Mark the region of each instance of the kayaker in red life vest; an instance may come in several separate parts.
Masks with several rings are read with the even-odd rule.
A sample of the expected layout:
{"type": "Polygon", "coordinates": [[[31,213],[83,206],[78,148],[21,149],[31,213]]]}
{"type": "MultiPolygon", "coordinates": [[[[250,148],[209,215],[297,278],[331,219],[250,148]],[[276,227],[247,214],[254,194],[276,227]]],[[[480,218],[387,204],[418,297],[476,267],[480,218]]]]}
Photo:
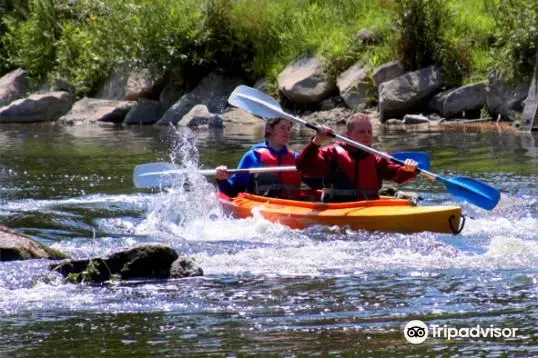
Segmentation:
{"type": "MultiPolygon", "coordinates": [[[[356,148],[344,142],[340,142],[320,148],[323,143],[330,139],[331,129],[325,126],[321,126],[316,135],[299,155],[296,161],[296,165],[302,175],[307,175],[323,177],[323,190],[322,201],[329,202],[340,202],[362,200],[370,200],[379,198],[378,192],[382,186],[382,180],[392,180],[398,183],[403,183],[416,177],[418,162],[408,159],[404,162],[404,166],[356,148]]],[[[346,126],[345,136],[353,140],[370,147],[372,143],[372,125],[367,115],[360,113],[356,113],[347,121],[346,126]]]]}
{"type": "MultiPolygon", "coordinates": [[[[299,190],[301,183],[301,176],[299,172],[264,173],[262,174],[235,174],[230,177],[226,166],[218,166],[216,169],[216,177],[219,190],[227,195],[232,197],[241,192],[247,192],[259,195],[274,197],[295,199],[299,197],[299,190]]],[[[288,149],[287,145],[290,139],[290,134],[292,127],[292,123],[284,119],[279,118],[267,121],[265,128],[265,141],[255,145],[247,152],[243,156],[237,168],[271,167],[295,165],[297,153],[288,149]]]]}

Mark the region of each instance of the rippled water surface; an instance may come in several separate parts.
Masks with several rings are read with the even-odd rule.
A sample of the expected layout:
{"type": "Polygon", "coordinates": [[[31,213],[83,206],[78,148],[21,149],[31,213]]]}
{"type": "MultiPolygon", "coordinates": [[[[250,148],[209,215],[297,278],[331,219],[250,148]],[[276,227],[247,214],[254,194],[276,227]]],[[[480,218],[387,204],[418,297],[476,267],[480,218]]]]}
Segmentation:
{"type": "MultiPolygon", "coordinates": [[[[215,199],[213,182],[190,171],[189,183],[162,191],[137,190],[131,181],[134,165],[157,161],[174,161],[189,168],[236,164],[243,152],[262,137],[261,128],[228,127],[223,130],[194,132],[164,128],[121,128],[88,126],[27,125],[0,127],[0,222],[79,259],[106,254],[145,243],[163,243],[197,259],[206,276],[182,280],[115,282],[99,286],[66,284],[47,269],[49,263],[43,260],[0,262],[0,355],[12,357],[41,356],[232,356],[268,354],[283,356],[314,355],[435,355],[444,354],[537,356],[538,352],[538,206],[538,137],[502,129],[414,130],[376,130],[376,147],[387,151],[426,150],[431,156],[432,170],[445,176],[464,175],[493,184],[504,194],[499,208],[488,212],[465,203],[461,204],[468,219],[464,230],[459,236],[425,233],[411,235],[376,233],[324,227],[293,230],[257,217],[238,221],[223,216],[215,199]],[[412,345],[403,338],[403,326],[415,319],[444,327],[485,327],[518,328],[514,338],[466,337],[456,339],[430,338],[420,345],[412,345]]],[[[441,185],[420,178],[404,189],[417,191],[425,198],[423,205],[455,203],[441,185]]],[[[291,145],[299,150],[312,133],[300,131],[291,145]]]]}

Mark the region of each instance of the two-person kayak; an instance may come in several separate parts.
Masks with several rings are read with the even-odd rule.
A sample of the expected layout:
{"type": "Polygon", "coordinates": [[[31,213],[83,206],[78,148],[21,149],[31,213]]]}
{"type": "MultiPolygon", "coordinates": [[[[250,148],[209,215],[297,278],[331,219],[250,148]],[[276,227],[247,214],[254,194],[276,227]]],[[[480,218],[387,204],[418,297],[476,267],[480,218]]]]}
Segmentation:
{"type": "Polygon", "coordinates": [[[258,210],[261,215],[267,220],[285,225],[295,229],[302,229],[315,225],[321,225],[347,227],[353,230],[361,230],[406,233],[421,232],[425,231],[456,234],[460,232],[464,224],[464,220],[459,206],[415,206],[408,200],[385,197],[375,200],[340,203],[329,203],[289,200],[265,197],[246,193],[242,193],[232,198],[220,192],[217,195],[225,213],[236,218],[246,218],[252,216],[254,210],[258,210]]]}

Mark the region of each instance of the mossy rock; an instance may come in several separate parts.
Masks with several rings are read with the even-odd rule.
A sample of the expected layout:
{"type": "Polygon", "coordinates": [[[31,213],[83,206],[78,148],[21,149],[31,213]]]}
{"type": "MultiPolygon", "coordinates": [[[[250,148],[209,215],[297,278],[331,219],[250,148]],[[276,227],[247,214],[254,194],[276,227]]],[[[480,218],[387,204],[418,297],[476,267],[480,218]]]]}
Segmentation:
{"type": "MultiPolygon", "coordinates": [[[[169,278],[172,264],[179,257],[176,251],[169,247],[161,245],[144,245],[127,250],[118,252],[105,257],[79,260],[71,260],[62,262],[58,264],[51,265],[50,269],[58,272],[64,276],[69,281],[77,283],[83,282],[96,283],[101,283],[109,280],[115,277],[119,277],[124,280],[136,278],[169,278]]],[[[195,273],[201,276],[202,272],[199,268],[195,273]]],[[[195,274],[190,274],[182,276],[191,276],[195,274]]]]}
{"type": "Polygon", "coordinates": [[[68,258],[66,254],[56,249],[51,248],[26,235],[17,232],[5,226],[0,225],[0,261],[26,260],[29,259],[47,259],[56,260],[68,258]]]}

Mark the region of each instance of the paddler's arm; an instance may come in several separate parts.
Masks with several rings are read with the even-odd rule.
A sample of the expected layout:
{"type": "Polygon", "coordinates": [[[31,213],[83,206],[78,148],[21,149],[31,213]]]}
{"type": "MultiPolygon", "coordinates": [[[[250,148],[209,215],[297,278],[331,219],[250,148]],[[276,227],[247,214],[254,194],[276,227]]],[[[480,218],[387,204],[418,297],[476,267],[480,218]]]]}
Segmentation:
{"type": "MultiPolygon", "coordinates": [[[[231,197],[235,197],[238,193],[247,191],[250,185],[252,178],[252,174],[235,174],[230,177],[229,178],[227,173],[223,176],[217,169],[217,180],[216,180],[219,191],[220,191],[231,197]]],[[[253,151],[250,150],[244,154],[237,167],[241,169],[247,168],[260,167],[259,160],[253,151]]],[[[220,167],[216,167],[223,169],[226,167],[220,167]]]]}
{"type": "Polygon", "coordinates": [[[324,142],[331,138],[327,134],[333,131],[327,127],[321,126],[318,134],[311,139],[311,140],[301,152],[296,160],[296,166],[302,175],[322,177],[328,174],[330,169],[330,153],[325,146],[325,148],[320,148],[324,142]]]}
{"type": "Polygon", "coordinates": [[[378,172],[381,177],[386,180],[391,180],[399,184],[405,183],[415,178],[418,174],[417,168],[419,164],[415,161],[407,158],[404,165],[376,156],[376,159],[378,163],[378,172]]]}
{"type": "MultiPolygon", "coordinates": [[[[219,191],[225,194],[230,197],[234,197],[237,196],[238,192],[235,188],[231,181],[231,179],[217,179],[216,181],[218,188],[219,191]]],[[[218,166],[216,170],[227,170],[227,168],[222,166],[218,166]]]]}

